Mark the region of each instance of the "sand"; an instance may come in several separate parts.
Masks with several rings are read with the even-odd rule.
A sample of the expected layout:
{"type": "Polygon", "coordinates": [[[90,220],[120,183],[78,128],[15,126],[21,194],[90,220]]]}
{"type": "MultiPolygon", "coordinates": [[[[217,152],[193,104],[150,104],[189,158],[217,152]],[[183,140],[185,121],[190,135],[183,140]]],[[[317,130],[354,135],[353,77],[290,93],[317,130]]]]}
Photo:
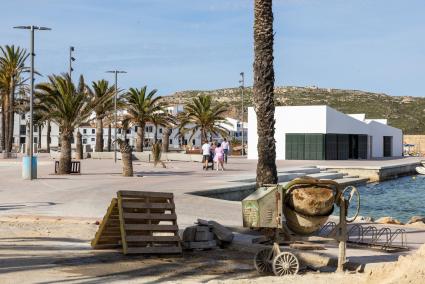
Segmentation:
{"type": "Polygon", "coordinates": [[[400,258],[398,262],[375,266],[363,273],[322,273],[311,271],[303,271],[301,275],[282,278],[271,276],[259,276],[254,269],[252,253],[225,249],[206,251],[185,252],[182,256],[147,257],[143,256],[124,256],[118,251],[95,251],[90,248],[90,241],[97,228],[96,219],[15,216],[9,217],[0,217],[0,283],[56,283],[60,282],[73,283],[197,283],[201,282],[214,283],[319,283],[327,284],[334,283],[360,284],[365,283],[425,283],[425,244],[414,254],[400,258]]]}

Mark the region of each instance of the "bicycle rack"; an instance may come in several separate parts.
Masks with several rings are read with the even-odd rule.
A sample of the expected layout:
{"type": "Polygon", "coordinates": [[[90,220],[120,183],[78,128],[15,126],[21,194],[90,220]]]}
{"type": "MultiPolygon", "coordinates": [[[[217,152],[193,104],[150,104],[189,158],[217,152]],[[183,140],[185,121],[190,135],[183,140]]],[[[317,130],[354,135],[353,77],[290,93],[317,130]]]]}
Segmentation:
{"type": "MultiPolygon", "coordinates": [[[[361,246],[365,246],[370,247],[376,249],[384,250],[388,252],[397,252],[395,251],[409,250],[408,246],[406,232],[404,229],[397,229],[394,231],[387,227],[383,227],[379,229],[375,226],[371,225],[365,226],[360,225],[362,224],[352,224],[347,232],[348,238],[347,242],[354,245],[361,246]]],[[[337,225],[335,222],[328,222],[319,230],[318,235],[327,237],[331,235],[334,231],[337,225]]]]}

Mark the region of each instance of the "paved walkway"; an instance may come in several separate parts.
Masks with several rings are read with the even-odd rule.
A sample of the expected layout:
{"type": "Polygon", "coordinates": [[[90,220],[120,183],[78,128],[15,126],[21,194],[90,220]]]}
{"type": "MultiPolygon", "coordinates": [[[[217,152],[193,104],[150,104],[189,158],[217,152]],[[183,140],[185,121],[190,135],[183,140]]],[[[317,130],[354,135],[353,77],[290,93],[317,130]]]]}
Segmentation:
{"type": "MultiPolygon", "coordinates": [[[[229,226],[241,226],[241,213],[240,202],[221,200],[186,194],[193,191],[219,188],[231,184],[238,185],[233,181],[255,178],[256,161],[248,160],[241,158],[231,158],[225,172],[217,171],[202,171],[200,164],[195,162],[173,162],[167,163],[167,168],[155,167],[151,164],[134,161],[135,178],[121,177],[121,162],[115,163],[111,160],[97,160],[87,159],[82,161],[82,175],[59,176],[52,174],[54,170],[54,162],[45,154],[41,154],[39,159],[38,174],[38,180],[29,181],[21,179],[21,160],[0,160],[0,215],[22,214],[73,217],[102,217],[112,197],[115,197],[118,190],[132,190],[165,191],[174,193],[179,219],[179,224],[185,226],[193,223],[198,218],[214,219],[229,226]]],[[[279,171],[295,167],[334,164],[349,165],[357,165],[361,164],[372,165],[385,165],[397,163],[404,163],[415,158],[396,160],[376,161],[281,161],[277,163],[279,171]]]]}

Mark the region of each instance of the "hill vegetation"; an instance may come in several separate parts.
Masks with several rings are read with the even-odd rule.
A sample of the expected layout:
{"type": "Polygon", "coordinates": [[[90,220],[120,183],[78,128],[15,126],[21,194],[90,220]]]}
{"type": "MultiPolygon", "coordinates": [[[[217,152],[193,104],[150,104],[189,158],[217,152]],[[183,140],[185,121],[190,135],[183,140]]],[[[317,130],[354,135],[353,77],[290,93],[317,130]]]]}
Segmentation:
{"type": "MultiPolygon", "coordinates": [[[[328,105],[344,113],[365,113],[367,118],[383,118],[388,119],[389,125],[402,129],[405,134],[425,134],[425,98],[405,96],[390,96],[383,93],[375,93],[356,90],[328,89],[313,87],[276,87],[275,92],[276,106],[291,105],[328,105]]],[[[228,116],[236,118],[240,118],[241,108],[241,90],[238,88],[230,88],[207,91],[186,91],[178,92],[165,99],[171,103],[175,103],[179,104],[184,103],[191,97],[207,94],[212,96],[216,99],[229,105],[229,111],[228,116]]],[[[252,88],[245,88],[245,106],[252,106],[252,88]]]]}

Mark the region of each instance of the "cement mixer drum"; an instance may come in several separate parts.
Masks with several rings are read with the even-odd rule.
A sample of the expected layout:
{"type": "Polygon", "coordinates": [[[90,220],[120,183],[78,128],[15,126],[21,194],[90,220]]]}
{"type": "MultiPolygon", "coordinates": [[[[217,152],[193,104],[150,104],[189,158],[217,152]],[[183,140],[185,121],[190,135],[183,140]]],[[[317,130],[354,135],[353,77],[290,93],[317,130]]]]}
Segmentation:
{"type": "Polygon", "coordinates": [[[332,181],[319,180],[308,178],[296,179],[284,185],[279,185],[260,188],[242,201],[243,213],[243,223],[245,227],[258,228],[281,228],[286,227],[295,233],[303,235],[311,234],[320,229],[326,222],[329,216],[333,211],[335,200],[336,187],[339,185],[332,181]]]}

